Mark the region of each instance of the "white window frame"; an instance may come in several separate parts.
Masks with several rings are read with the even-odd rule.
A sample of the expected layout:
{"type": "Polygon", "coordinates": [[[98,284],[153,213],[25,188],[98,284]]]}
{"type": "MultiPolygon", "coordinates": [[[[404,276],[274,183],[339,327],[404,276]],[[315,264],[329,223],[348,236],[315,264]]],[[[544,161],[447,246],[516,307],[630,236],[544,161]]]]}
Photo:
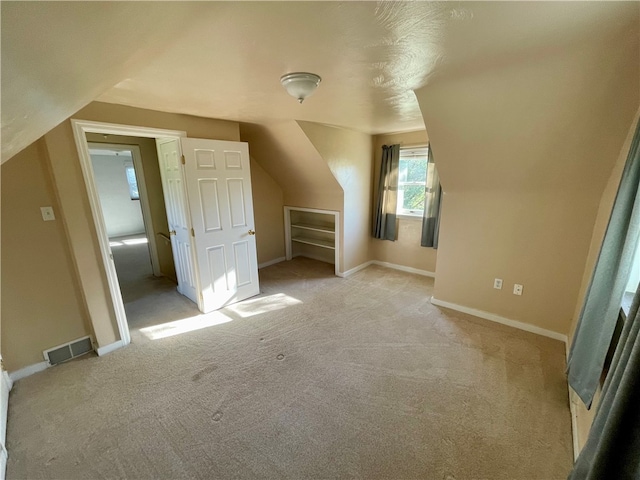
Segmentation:
{"type": "MultiPolygon", "coordinates": [[[[422,209],[406,209],[402,208],[404,191],[399,187],[404,186],[414,186],[418,185],[422,186],[426,189],[426,182],[400,182],[400,179],[398,182],[398,190],[396,214],[398,217],[405,218],[422,218],[424,211],[424,205],[422,209]]],[[[405,152],[419,151],[423,150],[426,152],[426,156],[428,159],[428,145],[418,145],[414,146],[400,147],[400,157],[402,157],[403,150],[405,152]]],[[[425,167],[427,167],[426,163],[425,167]]]]}

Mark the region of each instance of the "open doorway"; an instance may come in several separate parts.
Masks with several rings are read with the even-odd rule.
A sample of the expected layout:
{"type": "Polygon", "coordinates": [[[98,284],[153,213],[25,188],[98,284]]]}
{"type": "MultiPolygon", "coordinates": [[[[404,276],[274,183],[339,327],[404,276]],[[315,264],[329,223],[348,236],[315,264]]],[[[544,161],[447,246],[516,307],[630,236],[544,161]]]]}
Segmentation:
{"type": "Polygon", "coordinates": [[[120,286],[125,304],[137,298],[144,290],[142,286],[148,283],[151,278],[165,276],[176,281],[172,263],[160,262],[159,255],[166,255],[166,251],[159,252],[156,245],[158,237],[162,238],[162,225],[156,230],[149,206],[149,198],[146,187],[143,163],[139,143],[145,139],[125,138],[138,144],[133,145],[93,142],[88,143],[94,177],[110,247],[113,253],[120,286]]]}
{"type": "MultiPolygon", "coordinates": [[[[164,299],[147,306],[157,324],[169,320],[168,315],[185,318],[198,316],[200,311],[205,315],[225,306],[259,294],[259,284],[248,145],[242,142],[205,139],[187,138],[185,132],[95,122],[71,119],[71,123],[78,151],[101,256],[104,264],[109,293],[113,303],[120,339],[101,350],[105,353],[126,345],[131,341],[128,318],[132,305],[125,309],[112,249],[103,214],[91,158],[89,142],[107,143],[117,136],[150,139],[155,143],[156,162],[151,162],[160,173],[159,191],[164,198],[162,218],[166,220],[168,230],[158,231],[157,224],[149,231],[144,212],[146,237],[149,247],[152,239],[156,240],[156,248],[163,244],[157,237],[170,240],[177,285],[172,291],[182,304],[187,304],[187,308],[174,309],[176,302],[164,303],[164,299]]],[[[137,182],[127,186],[130,195],[138,186],[142,206],[143,184],[150,190],[146,169],[142,183],[138,170],[134,167],[137,182]]],[[[149,251],[153,260],[153,247],[149,251]]],[[[135,164],[135,148],[132,155],[135,164]]]]}
{"type": "Polygon", "coordinates": [[[86,137],[91,163],[93,178],[120,290],[130,329],[134,330],[168,320],[161,314],[148,315],[155,310],[153,306],[163,304],[166,311],[186,308],[189,314],[197,312],[196,305],[190,305],[176,294],[177,280],[160,174],[155,139],[129,136],[87,133],[86,137]]]}

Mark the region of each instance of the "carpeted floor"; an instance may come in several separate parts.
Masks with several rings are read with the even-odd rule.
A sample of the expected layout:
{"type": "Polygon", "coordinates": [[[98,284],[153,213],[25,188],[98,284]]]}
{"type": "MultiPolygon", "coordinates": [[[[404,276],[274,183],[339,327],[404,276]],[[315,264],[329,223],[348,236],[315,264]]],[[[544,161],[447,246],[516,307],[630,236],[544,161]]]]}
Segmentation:
{"type": "Polygon", "coordinates": [[[302,257],[260,270],[262,295],[210,315],[200,316],[192,303],[178,295],[172,283],[151,277],[146,295],[131,294],[126,305],[134,343],[103,357],[85,357],[18,381],[11,394],[8,427],[8,479],[104,479],[108,478],[297,479],[565,479],[572,464],[570,423],[564,367],[564,345],[559,342],[430,305],[433,279],[372,266],[344,280],[332,275],[332,266],[302,257]]]}

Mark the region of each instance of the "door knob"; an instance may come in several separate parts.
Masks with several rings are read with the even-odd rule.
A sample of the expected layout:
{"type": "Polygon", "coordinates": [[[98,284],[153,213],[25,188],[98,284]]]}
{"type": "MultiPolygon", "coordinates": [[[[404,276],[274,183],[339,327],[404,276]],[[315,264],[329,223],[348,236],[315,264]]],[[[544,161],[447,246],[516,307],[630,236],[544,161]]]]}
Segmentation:
{"type": "Polygon", "coordinates": [[[171,236],[176,235],[176,231],[175,230],[171,230],[169,233],[171,236]]]}
{"type": "Polygon", "coordinates": [[[248,232],[249,235],[255,235],[255,231],[250,229],[248,232]]]}

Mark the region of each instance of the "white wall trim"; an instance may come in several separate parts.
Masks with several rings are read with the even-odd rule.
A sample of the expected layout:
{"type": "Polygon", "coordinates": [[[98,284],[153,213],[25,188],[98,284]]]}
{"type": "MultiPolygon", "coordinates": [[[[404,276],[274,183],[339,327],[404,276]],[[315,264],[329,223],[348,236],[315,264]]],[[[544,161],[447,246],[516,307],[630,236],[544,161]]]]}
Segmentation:
{"type": "Polygon", "coordinates": [[[13,383],[14,382],[44,370],[50,367],[50,363],[43,361],[23,368],[9,373],[9,377],[13,383]]]}
{"type": "Polygon", "coordinates": [[[101,356],[105,355],[125,346],[126,345],[123,340],[120,340],[107,345],[103,347],[99,347],[96,351],[97,355],[101,356]]]}
{"type": "Polygon", "coordinates": [[[287,259],[284,257],[280,257],[264,262],[258,265],[258,269],[260,269],[279,263],[284,261],[287,259]]]}
{"type": "Polygon", "coordinates": [[[572,388],[568,385],[569,402],[571,418],[573,448],[574,463],[577,459],[580,451],[579,444],[579,440],[578,422],[577,420],[578,416],[577,403],[576,399],[577,395],[573,392],[572,388]]]}
{"type": "Polygon", "coordinates": [[[409,273],[435,278],[435,272],[432,272],[415,268],[392,263],[375,260],[370,260],[372,261],[365,262],[345,272],[338,272],[337,276],[344,278],[352,275],[357,272],[366,268],[371,265],[376,265],[409,273]]]}
{"type": "Polygon", "coordinates": [[[352,275],[357,272],[364,269],[373,264],[373,261],[369,261],[361,264],[351,269],[344,272],[339,272],[338,271],[337,276],[344,278],[345,278],[352,275]]]}
{"type": "Polygon", "coordinates": [[[436,276],[435,272],[432,272],[411,267],[375,260],[373,260],[369,263],[372,264],[389,268],[397,270],[433,278],[436,276]]]}
{"type": "MultiPolygon", "coordinates": [[[[6,433],[8,414],[9,393],[12,387],[12,382],[8,374],[4,369],[0,369],[0,480],[5,480],[6,466],[8,454],[6,448],[6,433]]],[[[0,362],[2,358],[0,354],[0,362]]]]}
{"type": "Polygon", "coordinates": [[[447,308],[488,320],[509,326],[532,333],[533,333],[567,343],[567,336],[560,333],[515,320],[510,319],[488,312],[459,305],[439,300],[434,297],[431,298],[431,303],[435,305],[447,308]]]}

